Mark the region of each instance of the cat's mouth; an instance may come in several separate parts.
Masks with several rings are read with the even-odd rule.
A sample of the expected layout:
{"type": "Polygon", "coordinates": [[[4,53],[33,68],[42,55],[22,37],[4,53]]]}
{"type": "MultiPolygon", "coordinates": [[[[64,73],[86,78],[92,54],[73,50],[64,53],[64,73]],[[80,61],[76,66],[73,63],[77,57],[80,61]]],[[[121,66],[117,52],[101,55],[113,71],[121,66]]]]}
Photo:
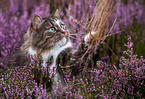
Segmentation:
{"type": "Polygon", "coordinates": [[[70,34],[67,32],[62,32],[60,33],[62,37],[66,37],[70,34]]]}
{"type": "Polygon", "coordinates": [[[64,45],[67,43],[68,39],[69,35],[68,37],[69,33],[67,32],[60,32],[62,33],[58,33],[56,36],[55,34],[56,38],[55,40],[54,38],[55,42],[59,42],[60,45],[64,45]],[[61,43],[62,44],[60,44],[60,43],[61,43]]]}

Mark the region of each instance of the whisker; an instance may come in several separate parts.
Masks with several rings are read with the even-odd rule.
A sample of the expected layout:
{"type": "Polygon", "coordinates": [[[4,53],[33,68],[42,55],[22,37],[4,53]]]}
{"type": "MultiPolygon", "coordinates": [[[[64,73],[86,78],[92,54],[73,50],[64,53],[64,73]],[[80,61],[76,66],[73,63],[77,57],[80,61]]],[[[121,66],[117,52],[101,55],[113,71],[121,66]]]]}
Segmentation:
{"type": "MultiPolygon", "coordinates": [[[[73,29],[77,30],[80,30],[80,28],[76,28],[73,26],[68,27],[69,30],[75,30],[73,29]]],[[[85,28],[84,27],[84,29],[85,29],[85,28]]]]}
{"type": "Polygon", "coordinates": [[[76,37],[76,35],[70,35],[68,36],[75,37],[76,37]]]}
{"type": "Polygon", "coordinates": [[[70,36],[76,36],[76,34],[70,34],[70,36]]]}
{"type": "Polygon", "coordinates": [[[78,39],[76,37],[70,36],[68,37],[72,39],[78,39]]]}

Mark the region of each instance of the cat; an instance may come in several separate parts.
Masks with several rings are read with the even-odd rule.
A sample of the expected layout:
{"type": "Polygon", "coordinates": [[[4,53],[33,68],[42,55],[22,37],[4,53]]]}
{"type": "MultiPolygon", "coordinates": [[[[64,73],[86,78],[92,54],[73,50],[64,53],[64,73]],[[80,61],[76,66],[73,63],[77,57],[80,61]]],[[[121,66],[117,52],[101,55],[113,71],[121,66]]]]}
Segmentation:
{"type": "Polygon", "coordinates": [[[59,72],[53,70],[53,68],[56,68],[57,70],[56,64],[56,60],[59,54],[64,50],[68,48],[72,48],[73,47],[71,42],[69,38],[69,31],[66,26],[65,24],[60,18],[58,10],[52,15],[52,16],[44,18],[42,18],[38,15],[34,15],[34,17],[32,21],[31,26],[28,30],[27,34],[25,36],[25,41],[23,45],[21,46],[21,50],[26,53],[33,56],[36,54],[41,53],[43,61],[43,68],[44,66],[47,70],[47,67],[49,72],[50,78],[53,72],[54,76],[54,80],[53,80],[51,89],[52,91],[56,90],[56,85],[58,80],[61,80],[61,83],[63,87],[67,87],[66,86],[64,82],[63,77],[59,72]],[[52,55],[53,57],[53,62],[49,67],[49,69],[47,66],[47,62],[48,60],[52,55]]]}
{"type": "MultiPolygon", "coordinates": [[[[62,87],[66,87],[66,83],[64,81],[64,76],[62,75],[62,71],[60,67],[58,65],[58,57],[64,50],[71,49],[66,53],[70,53],[68,59],[71,61],[72,75],[76,76],[81,68],[80,65],[83,66],[85,65],[84,62],[86,59],[84,58],[83,60],[79,60],[85,52],[87,48],[86,46],[88,41],[90,37],[89,34],[82,40],[76,49],[73,49],[72,43],[71,42],[69,36],[70,35],[69,30],[66,25],[61,19],[59,15],[59,11],[57,9],[54,14],[50,16],[43,18],[36,14],[34,16],[30,26],[27,31],[25,35],[24,33],[24,42],[20,48],[20,52],[15,55],[11,58],[14,61],[13,66],[21,66],[28,65],[29,62],[27,61],[29,60],[28,56],[33,56],[37,54],[41,53],[43,61],[43,67],[49,71],[50,77],[54,74],[54,80],[52,81],[51,90],[52,91],[56,90],[56,85],[59,80],[61,81],[62,87]],[[53,62],[48,68],[47,63],[47,62],[53,55],[53,62]],[[54,71],[54,68],[56,68],[56,71],[54,71]]],[[[8,66],[11,66],[12,61],[8,66]]],[[[55,97],[54,93],[52,97],[55,97]]]]}

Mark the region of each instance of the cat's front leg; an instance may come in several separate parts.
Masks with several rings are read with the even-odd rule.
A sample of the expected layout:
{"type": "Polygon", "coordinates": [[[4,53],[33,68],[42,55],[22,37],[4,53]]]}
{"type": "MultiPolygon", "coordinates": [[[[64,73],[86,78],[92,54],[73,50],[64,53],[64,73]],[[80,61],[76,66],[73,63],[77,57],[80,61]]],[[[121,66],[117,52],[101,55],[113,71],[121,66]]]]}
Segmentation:
{"type": "Polygon", "coordinates": [[[54,62],[52,65],[51,64],[49,68],[48,69],[50,79],[51,78],[54,77],[52,76],[56,74],[56,67],[54,62]]]}

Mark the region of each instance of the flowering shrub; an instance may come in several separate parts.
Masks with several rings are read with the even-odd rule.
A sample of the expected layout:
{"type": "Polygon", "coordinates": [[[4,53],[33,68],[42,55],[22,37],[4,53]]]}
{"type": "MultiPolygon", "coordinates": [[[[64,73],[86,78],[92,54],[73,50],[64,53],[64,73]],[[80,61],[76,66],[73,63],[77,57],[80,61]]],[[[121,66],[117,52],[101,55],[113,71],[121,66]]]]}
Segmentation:
{"type": "Polygon", "coordinates": [[[72,94],[73,93],[78,93],[78,96],[83,99],[84,98],[143,98],[144,96],[145,88],[144,84],[145,76],[144,69],[145,71],[145,58],[144,60],[142,55],[138,59],[136,54],[135,56],[133,53],[133,47],[132,49],[133,44],[131,41],[131,37],[128,37],[128,42],[124,45],[127,47],[127,51],[123,51],[123,55],[120,59],[119,66],[114,64],[115,65],[109,65],[101,61],[97,61],[97,65],[96,68],[94,68],[88,69],[88,72],[84,72],[86,73],[82,76],[78,78],[74,78],[72,82],[74,85],[77,84],[75,88],[71,87],[72,94]]]}
{"type": "MultiPolygon", "coordinates": [[[[121,2],[118,1],[117,7],[116,10],[116,14],[113,15],[111,19],[113,23],[117,14],[117,19],[113,29],[112,29],[111,33],[117,33],[117,35],[112,35],[112,37],[108,39],[107,40],[106,42],[113,51],[118,57],[121,57],[122,53],[125,49],[125,46],[122,45],[127,42],[127,35],[130,35],[132,38],[132,42],[135,44],[133,45],[134,51],[135,53],[140,56],[144,56],[145,58],[145,52],[144,54],[145,47],[142,46],[145,46],[145,37],[144,33],[145,29],[145,15],[144,13],[145,9],[145,5],[144,0],[121,0],[121,2]]],[[[104,50],[97,50],[97,53],[99,53],[99,57],[102,57],[100,58],[108,63],[111,62],[113,64],[114,62],[118,62],[118,61],[114,55],[108,48],[109,47],[103,46],[103,49],[106,49],[104,50]]]]}
{"type": "MultiPolygon", "coordinates": [[[[143,98],[145,91],[145,85],[144,81],[145,77],[144,70],[145,61],[143,57],[145,48],[144,37],[145,16],[143,12],[145,7],[143,0],[139,0],[133,1],[122,0],[119,5],[121,6],[116,10],[118,18],[113,30],[112,33],[116,31],[124,30],[122,33],[115,35],[108,40],[107,41],[112,50],[116,53],[118,57],[122,57],[118,61],[111,52],[105,47],[99,48],[93,58],[93,68],[88,68],[86,72],[78,77],[69,78],[70,76],[69,68],[66,75],[68,86],[65,93],[63,93],[61,84],[58,81],[58,86],[56,92],[58,98],[77,98],[81,99],[86,98],[143,98]],[[100,61],[95,61],[99,59],[107,61],[107,63],[100,61]],[[127,51],[122,51],[125,49],[125,45],[127,47],[127,51]],[[127,39],[128,33],[131,37],[127,39]],[[127,42],[128,39],[128,43],[123,46],[122,45],[127,42]],[[110,61],[113,65],[109,65],[110,61]],[[132,37],[133,42],[130,41],[132,37]]],[[[53,78],[49,78],[49,74],[46,70],[42,68],[42,60],[41,56],[37,56],[31,57],[31,61],[30,65],[22,67],[17,67],[11,70],[7,70],[4,74],[3,72],[6,67],[8,61],[12,54],[14,54],[23,42],[22,36],[26,32],[29,25],[34,14],[38,14],[43,17],[49,16],[57,8],[61,9],[60,13],[63,19],[69,28],[71,33],[75,33],[77,39],[72,39],[74,47],[80,42],[82,36],[85,30],[83,26],[87,24],[89,18],[94,11],[95,5],[96,0],[92,0],[88,2],[88,0],[64,0],[61,2],[60,0],[56,0],[52,2],[51,0],[30,0],[25,0],[21,1],[17,0],[10,0],[10,6],[5,9],[0,9],[0,47],[0,67],[1,77],[0,92],[0,97],[7,98],[36,98],[40,99],[45,98],[45,99],[50,98],[51,94],[49,87],[53,78]]],[[[49,63],[47,64],[51,63],[51,59],[49,63]]]]}
{"type": "Polygon", "coordinates": [[[131,36],[130,38],[129,36],[127,44],[124,45],[128,48],[127,51],[123,51],[123,55],[124,54],[120,59],[119,70],[118,68],[116,72],[114,72],[112,71],[114,79],[114,83],[112,87],[115,89],[117,89],[119,91],[118,95],[120,95],[124,97],[125,98],[139,98],[144,97],[145,88],[144,84],[145,76],[144,69],[145,71],[145,59],[143,59],[143,56],[140,56],[140,58],[136,58],[139,56],[133,54],[133,47],[132,49],[133,43],[129,40],[131,40],[131,36]],[[114,73],[116,74],[114,77],[114,73]]]}
{"type": "MultiPolygon", "coordinates": [[[[5,98],[36,98],[46,98],[46,99],[51,96],[51,94],[47,94],[46,85],[44,82],[45,88],[41,83],[43,82],[40,82],[43,77],[41,77],[43,74],[44,77],[48,76],[46,74],[46,73],[44,70],[43,72],[41,71],[42,67],[42,58],[40,57],[35,56],[31,58],[31,62],[30,65],[22,67],[17,67],[11,70],[9,70],[2,75],[2,84],[4,93],[3,96],[5,98]],[[40,78],[39,77],[40,75],[40,78]]],[[[47,79],[48,82],[51,82],[49,81],[51,80],[47,79]]]]}

